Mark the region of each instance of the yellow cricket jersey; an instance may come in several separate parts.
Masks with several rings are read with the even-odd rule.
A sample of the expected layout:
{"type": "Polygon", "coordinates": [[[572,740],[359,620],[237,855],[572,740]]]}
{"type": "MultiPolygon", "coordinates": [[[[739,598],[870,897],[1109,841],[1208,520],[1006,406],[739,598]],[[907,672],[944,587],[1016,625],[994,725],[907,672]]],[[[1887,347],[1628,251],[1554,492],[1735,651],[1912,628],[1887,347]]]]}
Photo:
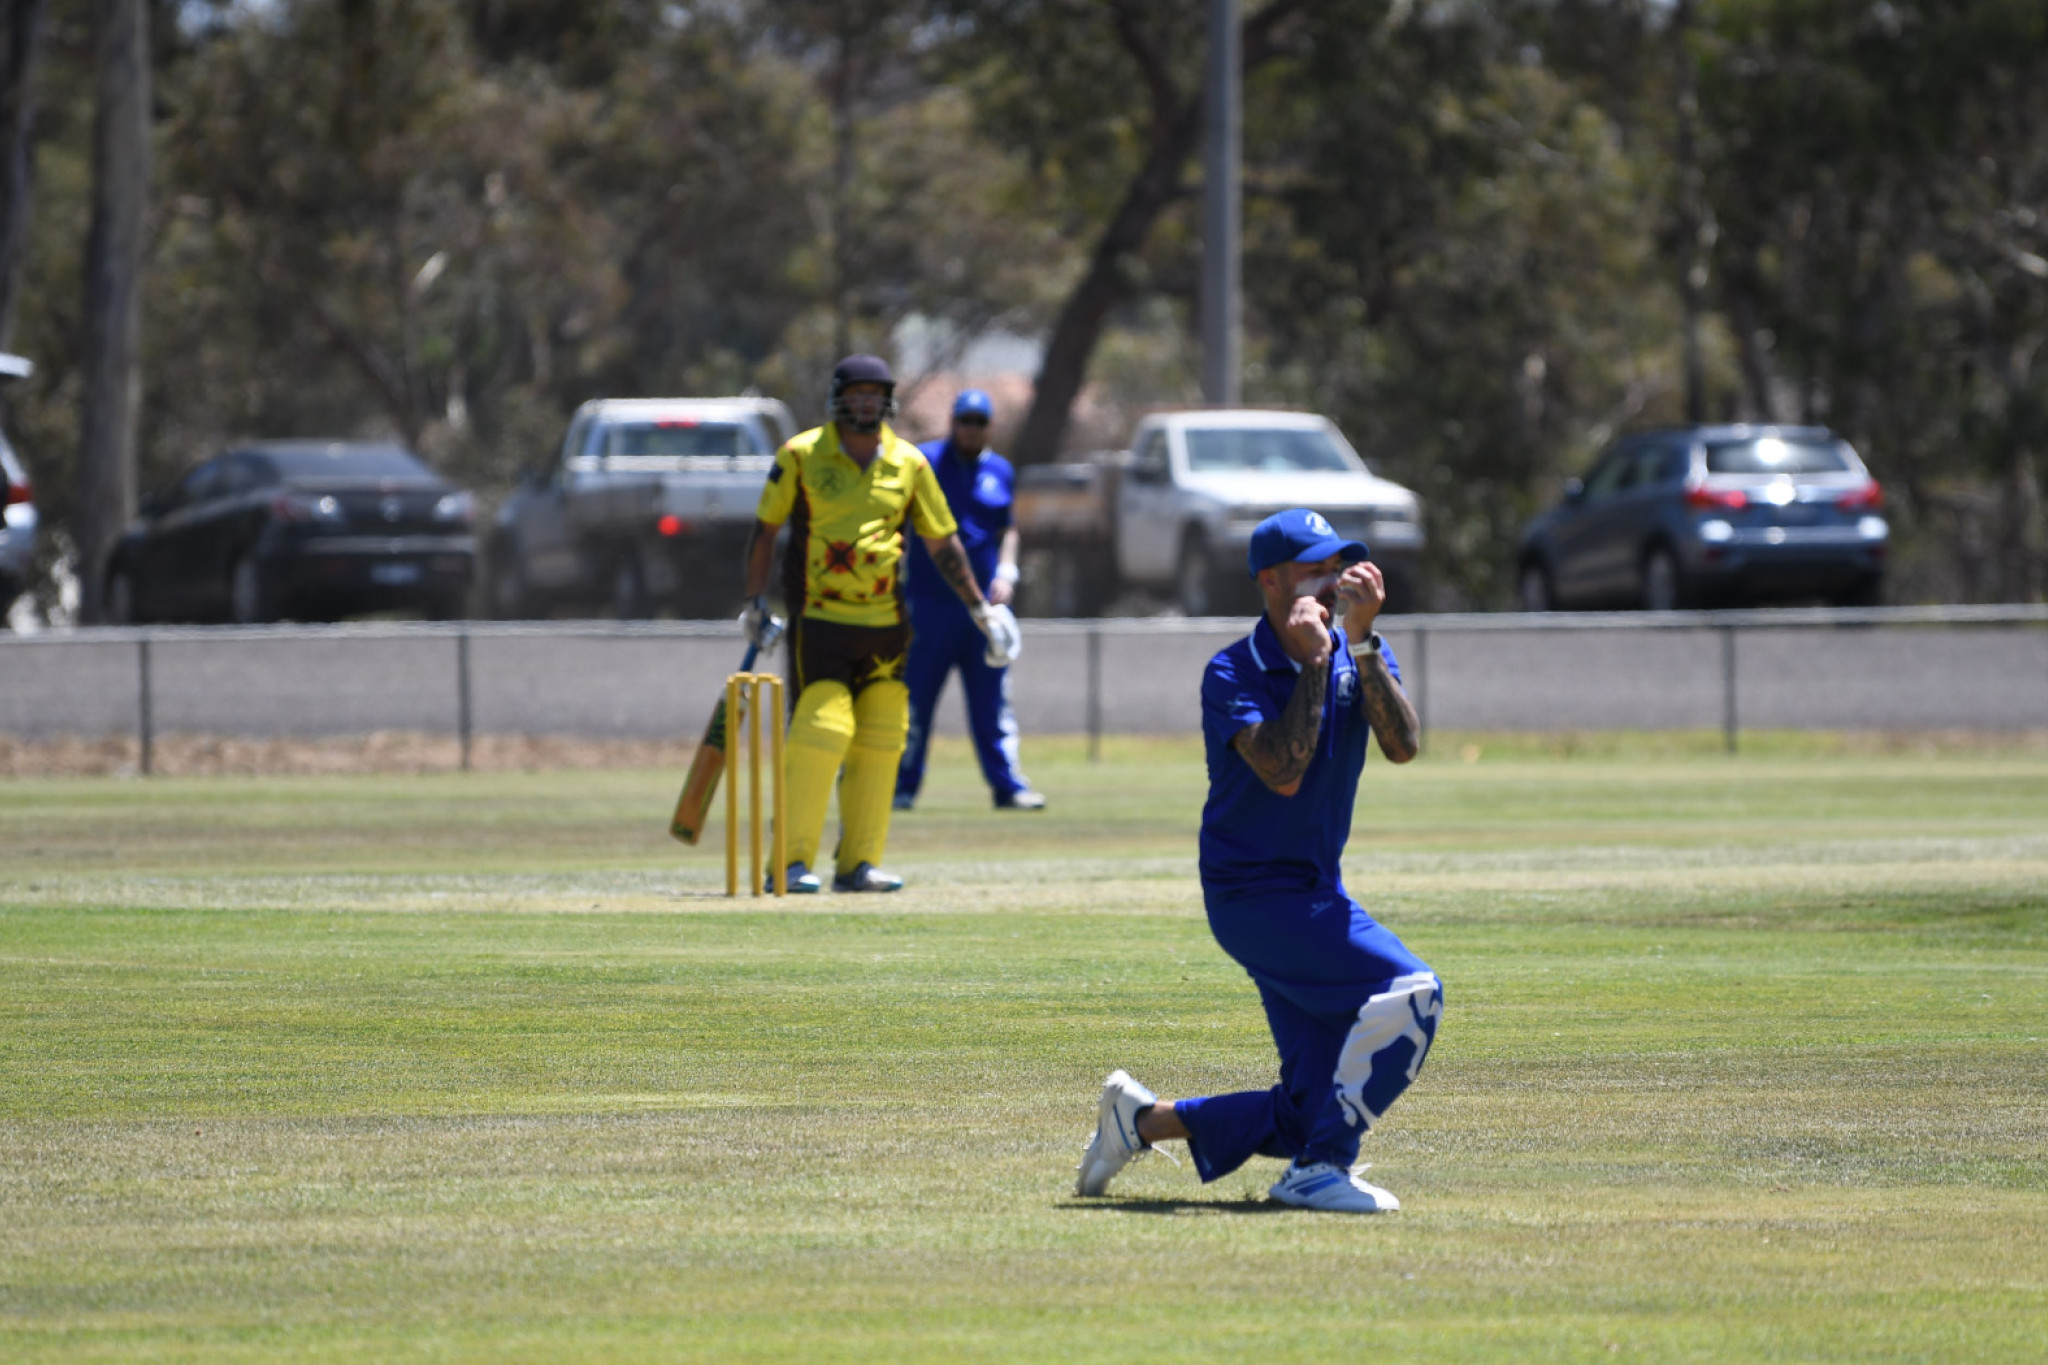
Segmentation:
{"type": "Polygon", "coordinates": [[[804,548],[803,615],[850,625],[885,626],[904,621],[901,578],[906,520],[920,536],[937,537],[954,533],[958,527],[925,455],[884,424],[877,453],[864,470],[843,452],[835,425],[829,423],[791,438],[779,451],[757,507],[758,519],[772,526],[789,522],[792,539],[801,538],[804,548]]]}

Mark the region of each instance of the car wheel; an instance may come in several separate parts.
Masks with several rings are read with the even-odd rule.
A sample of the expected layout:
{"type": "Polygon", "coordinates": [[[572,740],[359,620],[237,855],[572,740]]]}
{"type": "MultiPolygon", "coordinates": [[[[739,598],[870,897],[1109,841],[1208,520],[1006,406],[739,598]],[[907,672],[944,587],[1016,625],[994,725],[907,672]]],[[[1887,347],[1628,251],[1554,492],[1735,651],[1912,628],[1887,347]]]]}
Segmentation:
{"type": "Polygon", "coordinates": [[[507,540],[493,543],[488,559],[488,599],[492,618],[500,620],[524,620],[531,614],[524,579],[513,547],[507,540]]]}
{"type": "Polygon", "coordinates": [[[1216,605],[1216,598],[1212,558],[1200,534],[1190,534],[1183,547],[1176,577],[1176,597],[1183,614],[1189,617],[1204,617],[1212,614],[1216,605]]]}
{"type": "Polygon", "coordinates": [[[653,614],[646,587],[646,576],[639,554],[629,551],[618,561],[613,578],[612,601],[614,615],[621,620],[649,619],[653,614]]]}
{"type": "Polygon", "coordinates": [[[131,625],[139,623],[135,602],[133,580],[128,570],[124,567],[113,569],[104,590],[104,610],[107,623],[113,625],[131,625]]]}
{"type": "Polygon", "coordinates": [[[1668,546],[1654,547],[1644,561],[1642,574],[1644,607],[1651,611],[1674,611],[1690,606],[1690,594],[1675,556],[1668,546]]]}
{"type": "Polygon", "coordinates": [[[236,561],[231,572],[229,590],[230,618],[236,624],[244,625],[264,623],[274,619],[268,592],[260,566],[252,556],[244,555],[236,561]]]}
{"type": "Polygon", "coordinates": [[[1518,577],[1517,598],[1521,611],[1534,613],[1548,612],[1556,609],[1554,590],[1549,569],[1540,561],[1531,561],[1523,566],[1518,577]]]}

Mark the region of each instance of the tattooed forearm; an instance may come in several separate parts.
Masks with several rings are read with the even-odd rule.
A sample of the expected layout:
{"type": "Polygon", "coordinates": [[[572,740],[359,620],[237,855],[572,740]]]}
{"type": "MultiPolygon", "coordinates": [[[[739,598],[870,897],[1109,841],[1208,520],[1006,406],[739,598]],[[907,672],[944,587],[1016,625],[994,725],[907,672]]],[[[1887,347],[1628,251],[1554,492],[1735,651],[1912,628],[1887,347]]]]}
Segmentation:
{"type": "Polygon", "coordinates": [[[931,552],[934,565],[941,576],[968,605],[975,606],[983,603],[984,597],[973,575],[963,547],[956,534],[926,541],[927,547],[931,552]]]}
{"type": "Polygon", "coordinates": [[[1327,666],[1304,667],[1291,698],[1278,721],[1251,724],[1238,732],[1231,743],[1269,788],[1283,795],[1293,795],[1316,752],[1329,674],[1327,666]]]}
{"type": "Polygon", "coordinates": [[[1393,677],[1383,657],[1375,651],[1357,658],[1361,688],[1361,705],[1382,751],[1394,763],[1407,763],[1419,753],[1420,735],[1419,716],[1403,688],[1393,677]]]}

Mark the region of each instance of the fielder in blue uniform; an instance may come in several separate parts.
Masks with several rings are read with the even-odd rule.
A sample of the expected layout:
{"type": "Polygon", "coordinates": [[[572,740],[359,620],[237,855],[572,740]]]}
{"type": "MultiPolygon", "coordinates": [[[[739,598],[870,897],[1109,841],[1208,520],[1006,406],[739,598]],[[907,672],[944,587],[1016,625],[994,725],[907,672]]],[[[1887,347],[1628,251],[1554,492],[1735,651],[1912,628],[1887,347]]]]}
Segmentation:
{"type": "Polygon", "coordinates": [[[1340,868],[1370,731],[1388,760],[1407,763],[1418,750],[1419,726],[1392,653],[1372,627],[1385,599],[1385,584],[1362,543],[1344,540],[1315,512],[1297,509],[1266,519],[1253,534],[1248,558],[1266,607],[1251,634],[1213,657],[1202,683],[1202,704],[1210,783],[1200,834],[1200,872],[1209,923],[1221,947],[1245,968],[1258,988],[1279,1054],[1279,1083],[1269,1089],[1163,1103],[1120,1069],[1107,1078],[1099,1104],[1097,1129],[1080,1166],[1077,1194],[1100,1195],[1116,1172],[1160,1140],[1184,1139],[1205,1182],[1227,1175],[1255,1154],[1289,1159],[1271,1195],[1284,1203],[1329,1211],[1380,1212],[1399,1208],[1398,1199],[1354,1173],[1361,1140],[1419,1073],[1436,1032],[1444,997],[1435,973],[1349,895],[1340,868]]]}
{"type": "MultiPolygon", "coordinates": [[[[894,801],[896,810],[913,809],[924,776],[933,714],[950,673],[960,671],[969,726],[983,773],[998,809],[1042,809],[1046,800],[1031,788],[1019,765],[1019,731],[1010,702],[1008,668],[986,663],[986,640],[955,593],[936,571],[922,545],[912,540],[905,583],[913,633],[905,671],[911,714],[908,738],[900,764],[894,801]]],[[[1009,461],[985,447],[994,405],[986,392],[969,388],[955,398],[949,437],[921,445],[956,520],[974,576],[991,604],[1009,606],[1018,576],[1018,537],[1012,520],[1014,473],[1009,461]]]]}

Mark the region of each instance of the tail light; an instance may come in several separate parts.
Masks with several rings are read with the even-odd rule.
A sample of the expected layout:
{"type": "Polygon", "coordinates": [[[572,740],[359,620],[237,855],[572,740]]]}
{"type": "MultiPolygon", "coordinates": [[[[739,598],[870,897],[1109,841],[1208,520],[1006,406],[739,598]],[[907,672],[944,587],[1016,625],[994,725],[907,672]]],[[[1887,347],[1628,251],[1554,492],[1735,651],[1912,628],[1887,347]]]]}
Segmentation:
{"type": "Polygon", "coordinates": [[[32,498],[32,491],[30,485],[24,482],[15,482],[10,480],[6,486],[5,505],[10,506],[29,503],[32,498]]]}
{"type": "Polygon", "coordinates": [[[656,530],[661,536],[671,538],[682,534],[689,529],[689,524],[673,513],[660,516],[656,523],[656,530]]]}
{"type": "Polygon", "coordinates": [[[1687,488],[1684,500],[1689,509],[1701,511],[1724,511],[1743,510],[1748,504],[1748,497],[1742,489],[1710,488],[1703,485],[1687,488]]]}
{"type": "Polygon", "coordinates": [[[291,493],[279,493],[271,500],[271,511],[274,518],[287,522],[319,522],[336,523],[345,520],[345,514],[338,500],[330,495],[313,498],[291,493]]]}
{"type": "Polygon", "coordinates": [[[1838,501],[1838,507],[1846,511],[1859,511],[1872,512],[1882,509],[1885,503],[1885,496],[1881,485],[1874,479],[1846,493],[1838,501]]]}

